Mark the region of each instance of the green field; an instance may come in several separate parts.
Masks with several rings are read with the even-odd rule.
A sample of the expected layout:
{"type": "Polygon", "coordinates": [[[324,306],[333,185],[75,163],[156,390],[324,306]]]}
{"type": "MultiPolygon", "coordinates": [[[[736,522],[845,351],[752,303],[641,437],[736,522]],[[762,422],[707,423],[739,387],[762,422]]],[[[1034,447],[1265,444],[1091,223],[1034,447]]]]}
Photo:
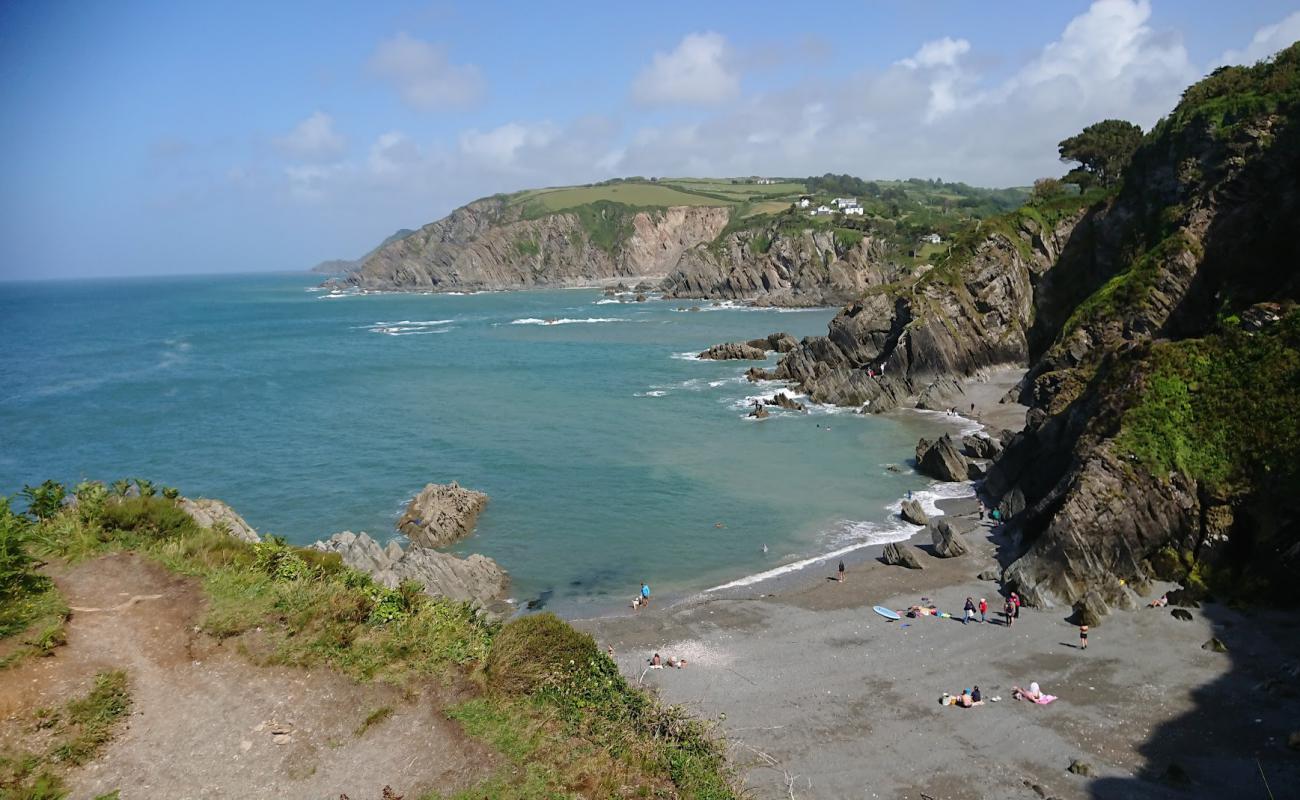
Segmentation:
{"type": "Polygon", "coordinates": [[[545,212],[556,212],[601,201],[608,201],[638,207],[707,206],[729,205],[726,201],[652,183],[619,183],[585,187],[575,187],[529,191],[515,197],[511,201],[527,203],[530,208],[545,212]]]}

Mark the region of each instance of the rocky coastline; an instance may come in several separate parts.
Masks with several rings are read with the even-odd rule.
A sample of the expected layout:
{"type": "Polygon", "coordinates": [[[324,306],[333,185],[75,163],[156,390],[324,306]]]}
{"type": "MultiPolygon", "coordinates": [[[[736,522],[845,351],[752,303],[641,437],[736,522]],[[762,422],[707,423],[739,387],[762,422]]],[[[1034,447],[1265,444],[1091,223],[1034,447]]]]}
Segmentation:
{"type": "MultiPolygon", "coordinates": [[[[411,500],[396,528],[410,539],[405,549],[396,540],[382,546],[365,532],[342,531],[325,540],[312,543],[309,548],[320,552],[337,554],[345,565],[369,575],[382,586],[395,588],[405,581],[418,582],[427,595],[471,603],[489,614],[502,615],[510,610],[504,600],[509,584],[508,574],[491,558],[475,553],[462,558],[434,549],[450,545],[472,533],[476,519],[488,502],[487,495],[461,487],[454,482],[447,485],[429,484],[411,500]]],[[[221,500],[180,498],[178,506],[203,527],[221,531],[241,541],[252,543],[261,542],[261,536],[236,512],[221,500]]]]}

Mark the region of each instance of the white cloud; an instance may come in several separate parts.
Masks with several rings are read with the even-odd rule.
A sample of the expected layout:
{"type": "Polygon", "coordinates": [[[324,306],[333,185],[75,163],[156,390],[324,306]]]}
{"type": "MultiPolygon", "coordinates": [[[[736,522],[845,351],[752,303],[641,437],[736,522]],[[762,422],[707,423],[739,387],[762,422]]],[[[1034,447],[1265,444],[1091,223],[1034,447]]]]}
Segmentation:
{"type": "Polygon", "coordinates": [[[637,102],[648,105],[709,105],[730,99],[739,93],[739,74],[735,67],[731,48],[723,36],[713,32],[687,34],[671,53],[655,52],[651,63],[638,76],[633,84],[632,95],[637,102]]]}
{"type": "Polygon", "coordinates": [[[302,161],[328,161],[336,159],[342,155],[346,148],[346,138],[334,130],[332,117],[328,114],[317,111],[297,124],[289,133],[274,139],[275,146],[286,156],[302,161]]]}
{"type": "Polygon", "coordinates": [[[489,167],[501,169],[515,166],[522,152],[528,149],[536,150],[545,147],[555,140],[556,128],[550,123],[524,124],[516,122],[509,122],[487,132],[470,129],[461,134],[459,142],[460,150],[465,156],[489,167]]]}
{"type": "Polygon", "coordinates": [[[1300,40],[1300,11],[1296,11],[1276,24],[1263,27],[1255,33],[1250,43],[1242,50],[1228,50],[1221,57],[1217,65],[1248,65],[1253,64],[1300,40]]]}
{"type": "Polygon", "coordinates": [[[911,57],[897,62],[901,65],[912,69],[942,66],[955,66],[958,58],[968,52],[971,46],[968,40],[962,39],[954,39],[945,36],[944,38],[927,42],[911,57]]]}
{"type": "Polygon", "coordinates": [[[417,109],[424,110],[467,105],[481,97],[485,90],[485,81],[479,68],[472,64],[455,65],[450,63],[445,48],[412,37],[405,33],[400,34],[379,44],[369,63],[371,73],[389,81],[396,87],[405,103],[417,109]]]}

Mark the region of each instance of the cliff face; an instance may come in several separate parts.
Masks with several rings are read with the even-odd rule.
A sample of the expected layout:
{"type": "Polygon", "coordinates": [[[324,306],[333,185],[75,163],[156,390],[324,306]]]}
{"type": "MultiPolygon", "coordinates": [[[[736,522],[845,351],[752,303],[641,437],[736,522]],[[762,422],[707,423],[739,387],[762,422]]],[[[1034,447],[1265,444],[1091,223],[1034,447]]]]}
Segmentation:
{"type": "Polygon", "coordinates": [[[814,400],[845,405],[869,404],[872,411],[888,410],[919,396],[924,406],[941,406],[956,379],[971,376],[986,368],[1004,364],[1028,364],[1029,334],[1034,317],[1036,291],[1061,255],[1085,214],[1073,209],[1046,219],[1038,213],[1021,212],[953,245],[961,250],[948,262],[916,279],[877,287],[841,311],[830,323],[828,336],[810,338],[780,362],[774,376],[799,382],[814,400]]]}
{"type": "Polygon", "coordinates": [[[1147,135],[1126,170],[1123,189],[1083,210],[1033,204],[959,244],[960,252],[916,282],[886,287],[838,314],[825,337],[810,338],[780,363],[777,376],[800,381],[814,399],[879,409],[938,398],[952,382],[993,364],[1009,362],[1029,366],[1019,395],[1030,408],[1026,428],[1009,443],[990,469],[983,489],[1007,514],[1014,551],[1003,578],[1033,605],[1085,604],[1095,612],[1134,605],[1149,579],[1178,579],[1194,593],[1277,590],[1293,602],[1300,573],[1300,272],[1300,182],[1300,44],[1255,67],[1224,69],[1189,89],[1176,110],[1147,135]],[[883,379],[864,372],[884,363],[883,379]]]}
{"type": "Polygon", "coordinates": [[[673,272],[662,283],[665,298],[752,299],[763,305],[805,306],[838,305],[862,295],[870,287],[882,285],[893,277],[893,269],[887,262],[884,244],[868,235],[848,236],[849,232],[811,229],[782,231],[774,225],[766,229],[739,231],[725,236],[718,246],[697,246],[686,251],[673,272]]]}
{"type": "Polygon", "coordinates": [[[659,211],[636,211],[611,203],[599,203],[575,213],[556,213],[537,219],[521,219],[519,207],[510,207],[500,198],[487,198],[458,209],[452,214],[374,252],[347,281],[362,288],[437,291],[500,289],[569,284],[605,279],[664,275],[675,266],[683,251],[714,239],[728,222],[730,209],[721,207],[677,207],[659,211]]]}

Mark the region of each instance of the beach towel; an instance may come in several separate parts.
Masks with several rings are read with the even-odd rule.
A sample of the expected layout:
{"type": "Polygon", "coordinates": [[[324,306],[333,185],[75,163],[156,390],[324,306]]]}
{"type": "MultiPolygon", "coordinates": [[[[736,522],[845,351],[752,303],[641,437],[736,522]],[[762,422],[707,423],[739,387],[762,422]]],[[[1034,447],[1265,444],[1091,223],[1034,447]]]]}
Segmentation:
{"type": "Polygon", "coordinates": [[[1050,703],[1057,699],[1057,697],[1052,695],[1041,695],[1038,699],[1034,701],[1035,703],[1045,705],[1050,703]]]}

